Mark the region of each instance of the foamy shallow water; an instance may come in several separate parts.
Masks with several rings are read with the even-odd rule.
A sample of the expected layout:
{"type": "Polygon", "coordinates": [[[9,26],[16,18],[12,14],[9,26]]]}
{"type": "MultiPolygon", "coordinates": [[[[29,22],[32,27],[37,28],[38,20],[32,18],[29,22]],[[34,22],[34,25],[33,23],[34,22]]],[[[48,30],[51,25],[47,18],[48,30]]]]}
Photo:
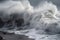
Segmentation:
{"type": "Polygon", "coordinates": [[[6,31],[8,30],[4,30],[5,32],[18,34],[20,35],[24,35],[29,37],[30,38],[37,40],[60,40],[60,34],[51,35],[47,34],[37,34],[37,32],[33,29],[29,30],[23,30],[17,31],[13,30],[15,31],[10,30],[6,31]]]}

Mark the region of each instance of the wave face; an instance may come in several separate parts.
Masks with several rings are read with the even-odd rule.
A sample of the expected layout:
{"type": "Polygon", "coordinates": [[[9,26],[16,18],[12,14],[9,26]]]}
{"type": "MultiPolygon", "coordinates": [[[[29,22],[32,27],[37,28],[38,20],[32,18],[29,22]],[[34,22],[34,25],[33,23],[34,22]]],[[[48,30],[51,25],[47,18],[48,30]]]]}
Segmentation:
{"type": "Polygon", "coordinates": [[[37,6],[35,7],[31,6],[28,0],[20,0],[16,1],[12,0],[8,0],[10,1],[7,1],[3,3],[0,4],[0,31],[5,31],[10,33],[14,32],[12,33],[23,35],[29,36],[29,38],[32,38],[36,40],[57,40],[55,39],[59,40],[60,38],[59,39],[60,29],[60,14],[58,13],[60,13],[58,9],[56,8],[58,7],[51,2],[47,2],[47,1],[42,2],[37,6]]]}

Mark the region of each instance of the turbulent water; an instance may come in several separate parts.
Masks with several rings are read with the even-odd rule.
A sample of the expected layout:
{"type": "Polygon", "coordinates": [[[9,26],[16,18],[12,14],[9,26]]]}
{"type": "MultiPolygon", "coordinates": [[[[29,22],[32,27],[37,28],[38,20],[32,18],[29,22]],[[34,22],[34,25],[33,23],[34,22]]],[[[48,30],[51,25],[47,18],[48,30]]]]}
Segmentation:
{"type": "Polygon", "coordinates": [[[0,4],[0,30],[2,31],[6,31],[10,33],[12,33],[12,32],[16,34],[25,35],[29,37],[30,38],[32,38],[36,40],[60,40],[60,35],[59,37],[60,33],[60,11],[58,10],[56,5],[55,5],[51,2],[46,2],[48,1],[41,2],[38,6],[34,7],[32,6],[28,0],[22,0],[18,1],[11,0],[7,1],[3,3],[0,4]]]}

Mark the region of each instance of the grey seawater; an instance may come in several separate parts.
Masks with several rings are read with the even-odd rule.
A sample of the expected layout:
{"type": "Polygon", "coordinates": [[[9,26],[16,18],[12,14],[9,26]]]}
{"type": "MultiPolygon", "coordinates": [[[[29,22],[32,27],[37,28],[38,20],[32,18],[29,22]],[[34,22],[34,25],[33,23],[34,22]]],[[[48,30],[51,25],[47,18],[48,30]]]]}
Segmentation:
{"type": "Polygon", "coordinates": [[[30,2],[28,0],[13,1],[13,0],[6,1],[6,3],[3,3],[3,4],[2,3],[0,9],[2,10],[0,11],[0,31],[10,32],[9,33],[15,33],[15,34],[24,35],[28,36],[29,38],[32,38],[36,40],[60,40],[60,14],[59,13],[60,13],[60,11],[57,9],[57,6],[50,2],[47,2],[47,1],[41,3],[41,4],[38,5],[37,7],[34,7],[30,5],[30,2]],[[2,7],[3,5],[4,7],[2,7]],[[10,3],[11,3],[11,4],[10,3]],[[4,5],[3,4],[4,4],[4,5]],[[9,5],[10,4],[10,5],[9,5]]]}

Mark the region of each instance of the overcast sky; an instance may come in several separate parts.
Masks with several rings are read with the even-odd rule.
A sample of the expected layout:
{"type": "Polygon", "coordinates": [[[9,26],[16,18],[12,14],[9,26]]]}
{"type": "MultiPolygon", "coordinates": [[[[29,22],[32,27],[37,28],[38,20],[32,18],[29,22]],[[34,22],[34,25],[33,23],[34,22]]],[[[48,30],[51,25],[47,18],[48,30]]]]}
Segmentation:
{"type": "MultiPolygon", "coordinates": [[[[29,0],[32,5],[35,6],[41,2],[42,1],[46,1],[46,0],[33,0],[29,0]]],[[[50,1],[57,5],[58,6],[60,6],[60,0],[47,0],[48,1],[50,1]]],[[[0,0],[0,3],[4,1],[7,1],[5,0],[0,0]]]]}
{"type": "Polygon", "coordinates": [[[57,5],[58,9],[60,6],[60,0],[29,0],[30,2],[33,6],[37,6],[41,1],[46,1],[51,2],[56,5],[57,5]]]}
{"type": "MultiPolygon", "coordinates": [[[[46,1],[46,0],[29,0],[31,4],[31,5],[36,6],[42,1],[46,1]]],[[[47,0],[48,1],[50,1],[56,5],[57,5],[58,9],[60,6],[60,0],[47,0]]],[[[6,1],[7,0],[0,0],[0,3],[2,3],[6,1]]]]}

